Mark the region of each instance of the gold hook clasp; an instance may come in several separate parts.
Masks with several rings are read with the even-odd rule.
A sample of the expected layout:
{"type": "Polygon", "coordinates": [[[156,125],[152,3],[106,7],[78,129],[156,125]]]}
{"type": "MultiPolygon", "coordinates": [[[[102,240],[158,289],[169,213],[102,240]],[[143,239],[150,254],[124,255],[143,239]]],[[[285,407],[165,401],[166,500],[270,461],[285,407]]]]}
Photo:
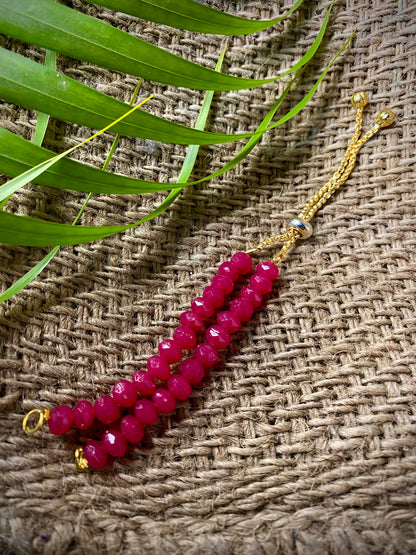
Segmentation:
{"type": "Polygon", "coordinates": [[[24,431],[29,434],[33,434],[40,430],[43,425],[45,421],[49,420],[50,416],[50,411],[47,409],[33,409],[25,416],[22,425],[24,431]],[[35,426],[31,427],[29,421],[35,414],[38,416],[38,420],[35,426]]]}

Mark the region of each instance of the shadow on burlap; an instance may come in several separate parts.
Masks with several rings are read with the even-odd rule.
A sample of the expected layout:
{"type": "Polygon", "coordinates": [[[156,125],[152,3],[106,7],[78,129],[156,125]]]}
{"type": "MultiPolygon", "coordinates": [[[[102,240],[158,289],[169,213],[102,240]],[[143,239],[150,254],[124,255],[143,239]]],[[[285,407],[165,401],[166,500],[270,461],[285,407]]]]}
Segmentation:
{"type": "MultiPolygon", "coordinates": [[[[62,249],[46,270],[24,292],[1,307],[2,364],[4,377],[1,448],[3,492],[2,525],[3,549],[16,553],[286,553],[410,553],[416,551],[415,294],[415,206],[414,167],[415,9],[411,1],[349,0],[337,4],[326,43],[283,109],[287,110],[300,100],[353,29],[358,29],[354,42],[337,61],[302,115],[264,136],[260,145],[241,166],[222,177],[185,192],[170,210],[152,222],[96,243],[62,249]],[[74,403],[108,393],[115,382],[143,367],[162,339],[171,336],[181,314],[209,281],[221,261],[279,230],[331,173],[342,156],[353,128],[352,92],[365,89],[369,96],[364,127],[370,126],[378,110],[388,106],[397,114],[397,122],[366,145],[347,184],[315,219],[315,235],[292,252],[267,303],[244,328],[192,398],[150,430],[142,446],[104,472],[78,474],[72,461],[76,436],[52,437],[46,429],[33,437],[26,436],[21,429],[22,416],[32,408],[74,403]]],[[[307,2],[308,7],[277,28],[248,37],[231,38],[225,69],[235,75],[261,77],[292,65],[312,43],[329,2],[307,2]]],[[[77,7],[197,62],[213,67],[223,41],[150,24],[76,1],[77,7]]],[[[177,176],[187,148],[123,138],[110,170],[151,180],[170,181],[177,176]]],[[[217,94],[209,129],[228,133],[254,129],[285,84],[279,82],[258,89],[217,94]]],[[[84,199],[81,194],[31,186],[15,195],[9,209],[54,221],[71,222],[84,199]]],[[[152,210],[165,195],[94,196],[83,217],[83,225],[133,222],[152,210]]],[[[156,93],[145,109],[187,125],[194,124],[203,93],[144,83],[142,94],[156,93]]],[[[59,67],[67,74],[127,102],[135,86],[135,79],[59,56],[59,67]]],[[[47,250],[2,247],[2,288],[20,278],[47,250]]],[[[52,120],[44,145],[58,151],[89,135],[87,129],[52,120]]],[[[32,138],[37,114],[11,105],[2,105],[2,125],[27,138],[32,138]]],[[[196,176],[219,169],[239,150],[239,144],[202,149],[196,176]]],[[[279,12],[279,2],[238,1],[239,14],[262,19],[279,12]]],[[[103,136],[76,155],[81,161],[101,167],[112,139],[103,136]]],[[[3,38],[4,44],[41,62],[43,52],[3,38]]],[[[210,4],[235,13],[235,3],[226,0],[210,4]]]]}

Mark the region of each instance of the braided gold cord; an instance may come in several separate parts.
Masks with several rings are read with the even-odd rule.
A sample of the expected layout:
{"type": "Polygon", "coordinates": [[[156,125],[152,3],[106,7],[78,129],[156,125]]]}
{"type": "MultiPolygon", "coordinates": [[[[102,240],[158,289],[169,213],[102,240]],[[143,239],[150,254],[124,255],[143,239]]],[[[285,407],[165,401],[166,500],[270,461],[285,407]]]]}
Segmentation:
{"type": "MultiPolygon", "coordinates": [[[[374,124],[371,129],[360,138],[364,106],[369,102],[365,92],[358,92],[353,95],[351,101],[356,111],[356,116],[354,132],[341,163],[329,181],[324,184],[308,201],[299,214],[297,219],[306,227],[307,223],[311,220],[316,213],[335,193],[347,180],[355,166],[357,155],[362,146],[382,128],[391,124],[394,120],[394,114],[389,110],[384,110],[379,113],[374,124]]],[[[267,247],[274,243],[279,242],[283,244],[277,255],[270,260],[278,265],[284,260],[295,243],[299,239],[310,234],[306,235],[298,228],[289,225],[285,232],[279,235],[270,237],[262,241],[255,247],[246,253],[252,253],[267,247]]]]}

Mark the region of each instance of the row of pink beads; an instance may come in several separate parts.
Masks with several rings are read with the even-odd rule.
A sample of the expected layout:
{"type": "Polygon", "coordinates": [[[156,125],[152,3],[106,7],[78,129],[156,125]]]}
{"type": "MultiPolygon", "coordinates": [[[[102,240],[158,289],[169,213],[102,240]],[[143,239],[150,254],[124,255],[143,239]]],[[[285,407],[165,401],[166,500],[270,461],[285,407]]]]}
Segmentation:
{"type": "Polygon", "coordinates": [[[235,282],[240,276],[250,272],[253,264],[250,256],[245,253],[235,253],[229,261],[221,264],[210,285],[205,288],[202,296],[192,300],[191,310],[180,314],[180,326],[174,331],[173,338],[162,341],[158,347],[159,355],[150,357],[147,362],[147,371],[140,370],[134,374],[131,381],[122,379],[112,388],[112,396],[106,395],[97,399],[93,405],[85,400],[78,402],[73,409],[67,406],[59,406],[52,410],[48,422],[50,431],[56,435],[64,435],[73,425],[82,430],[88,429],[97,420],[109,427],[104,433],[101,441],[89,440],[84,447],[84,456],[91,468],[102,468],[107,464],[108,456],[120,457],[125,455],[128,444],[138,444],[144,436],[143,425],[156,424],[160,413],[168,414],[174,411],[177,400],[183,401],[191,395],[191,386],[199,384],[205,375],[204,369],[214,365],[219,359],[218,351],[227,348],[231,340],[230,334],[239,330],[242,323],[250,319],[255,309],[261,304],[263,296],[272,290],[272,281],[278,277],[278,268],[271,262],[262,262],[257,266],[256,271],[250,278],[250,285],[242,288],[238,297],[231,302],[229,310],[217,313],[217,324],[210,326],[205,333],[206,341],[197,345],[196,333],[203,329],[205,320],[209,318],[223,305],[225,296],[232,292],[235,282]],[[182,361],[178,374],[171,374],[171,365],[180,361],[184,350],[192,350],[192,356],[182,361]],[[120,409],[129,409],[133,407],[134,414],[127,414],[116,424],[121,415],[120,409]],[[156,381],[165,382],[166,387],[162,387],[156,381]]]}

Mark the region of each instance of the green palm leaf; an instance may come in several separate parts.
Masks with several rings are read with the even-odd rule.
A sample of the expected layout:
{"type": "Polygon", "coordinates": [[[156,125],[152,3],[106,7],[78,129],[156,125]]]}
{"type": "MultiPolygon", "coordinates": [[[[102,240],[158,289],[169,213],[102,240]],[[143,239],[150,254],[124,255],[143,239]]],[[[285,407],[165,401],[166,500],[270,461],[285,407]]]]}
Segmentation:
{"type": "MultiPolygon", "coordinates": [[[[97,227],[75,226],[48,222],[0,211],[0,242],[14,245],[37,246],[69,245],[87,242],[106,237],[131,228],[158,215],[161,210],[161,206],[157,210],[137,222],[122,226],[103,226],[97,227]]],[[[312,97],[338,55],[343,51],[352,38],[351,36],[341,49],[331,61],[307,95],[289,112],[272,125],[268,126],[273,108],[262,123],[264,127],[263,132],[286,121],[298,113],[312,97]]],[[[257,135],[246,147],[247,152],[240,152],[239,157],[245,157],[256,144],[257,135]]]]}

